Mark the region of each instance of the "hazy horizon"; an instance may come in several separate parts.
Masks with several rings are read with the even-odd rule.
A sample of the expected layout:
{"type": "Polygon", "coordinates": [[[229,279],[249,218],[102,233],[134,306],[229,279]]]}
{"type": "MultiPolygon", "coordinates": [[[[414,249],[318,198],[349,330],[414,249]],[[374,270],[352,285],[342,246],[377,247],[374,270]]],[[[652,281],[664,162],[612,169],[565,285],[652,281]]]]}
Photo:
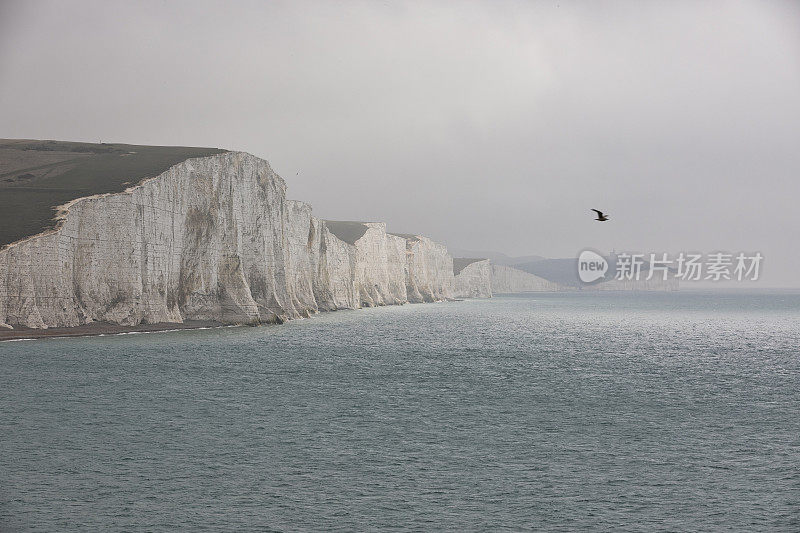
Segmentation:
{"type": "Polygon", "coordinates": [[[705,2],[568,4],[499,2],[434,3],[210,2],[9,2],[0,3],[0,137],[214,147],[245,151],[267,159],[288,184],[288,197],[309,202],[323,219],[386,221],[392,232],[425,234],[454,248],[570,258],[583,248],[653,252],[760,252],[765,256],[761,286],[800,286],[793,269],[800,263],[800,217],[794,204],[800,193],[800,4],[788,2],[705,2]],[[610,213],[609,223],[594,223],[590,207],[610,213]]]}

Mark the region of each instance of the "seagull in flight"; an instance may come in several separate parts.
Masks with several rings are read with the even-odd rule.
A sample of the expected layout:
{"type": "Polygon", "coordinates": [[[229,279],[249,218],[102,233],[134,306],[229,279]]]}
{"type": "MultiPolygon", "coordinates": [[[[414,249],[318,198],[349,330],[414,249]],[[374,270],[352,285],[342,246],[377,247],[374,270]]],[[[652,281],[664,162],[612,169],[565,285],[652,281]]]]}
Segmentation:
{"type": "Polygon", "coordinates": [[[609,220],[609,217],[605,215],[602,211],[595,209],[591,209],[591,211],[593,211],[597,214],[597,218],[595,219],[594,220],[603,222],[609,220]]]}

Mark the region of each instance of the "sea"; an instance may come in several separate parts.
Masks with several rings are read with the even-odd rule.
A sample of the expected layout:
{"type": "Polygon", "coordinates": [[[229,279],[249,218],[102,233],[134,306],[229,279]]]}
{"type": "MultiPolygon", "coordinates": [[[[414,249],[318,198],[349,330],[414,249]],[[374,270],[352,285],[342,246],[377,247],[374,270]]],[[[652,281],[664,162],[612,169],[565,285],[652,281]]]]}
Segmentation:
{"type": "Polygon", "coordinates": [[[0,343],[0,531],[800,531],[800,291],[729,291],[532,293],[471,300],[332,312],[278,325],[7,342],[0,343]]]}

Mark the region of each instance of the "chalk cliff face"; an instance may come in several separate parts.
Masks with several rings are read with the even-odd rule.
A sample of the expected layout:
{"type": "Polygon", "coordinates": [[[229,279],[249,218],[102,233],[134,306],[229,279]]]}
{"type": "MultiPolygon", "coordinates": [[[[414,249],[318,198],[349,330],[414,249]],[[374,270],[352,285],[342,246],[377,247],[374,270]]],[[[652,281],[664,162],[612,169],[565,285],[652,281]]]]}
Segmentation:
{"type": "Polygon", "coordinates": [[[453,260],[444,246],[425,237],[424,236],[405,236],[406,245],[405,250],[406,257],[405,270],[406,288],[409,302],[416,303],[440,301],[451,298],[454,280],[453,269],[453,260]]]}
{"type": "Polygon", "coordinates": [[[38,328],[79,325],[101,320],[120,325],[196,320],[241,323],[279,322],[323,310],[441,300],[452,297],[453,283],[452,259],[443,246],[419,236],[403,237],[387,234],[383,223],[368,223],[365,233],[351,244],[339,239],[325,222],[313,216],[310,205],[285,199],[286,184],[265,161],[245,153],[232,152],[185,161],[123,193],[82,198],[64,206],[61,225],[56,229],[13,244],[0,251],[0,324],[38,328]]]}
{"type": "Polygon", "coordinates": [[[325,223],[313,216],[311,206],[303,202],[288,200],[287,204],[288,210],[288,221],[287,225],[289,258],[291,276],[290,283],[293,287],[298,306],[305,310],[307,314],[318,311],[328,311],[346,308],[351,309],[359,307],[359,295],[354,282],[353,248],[332,234],[325,223]]]}
{"type": "Polygon", "coordinates": [[[501,265],[492,265],[491,269],[492,289],[494,294],[528,292],[546,292],[562,290],[563,289],[560,285],[524,271],[510,267],[501,265]]]}
{"type": "Polygon", "coordinates": [[[493,293],[492,278],[492,265],[488,259],[473,260],[460,268],[455,267],[454,292],[454,296],[461,298],[491,298],[493,293]]]}
{"type": "Polygon", "coordinates": [[[361,305],[367,307],[382,305],[402,304],[407,302],[405,286],[405,239],[387,234],[385,223],[363,223],[367,231],[354,242],[355,254],[355,281],[361,305]]]}

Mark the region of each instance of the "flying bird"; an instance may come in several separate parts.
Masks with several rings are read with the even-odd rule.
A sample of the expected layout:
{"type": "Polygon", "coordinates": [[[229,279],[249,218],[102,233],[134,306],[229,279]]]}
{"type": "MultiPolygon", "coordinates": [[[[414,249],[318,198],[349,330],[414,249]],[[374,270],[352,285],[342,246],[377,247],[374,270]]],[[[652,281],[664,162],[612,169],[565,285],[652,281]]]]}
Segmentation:
{"type": "Polygon", "coordinates": [[[602,211],[595,209],[590,209],[593,211],[597,214],[597,218],[593,220],[604,222],[603,221],[609,220],[608,216],[605,215],[602,211]]]}

